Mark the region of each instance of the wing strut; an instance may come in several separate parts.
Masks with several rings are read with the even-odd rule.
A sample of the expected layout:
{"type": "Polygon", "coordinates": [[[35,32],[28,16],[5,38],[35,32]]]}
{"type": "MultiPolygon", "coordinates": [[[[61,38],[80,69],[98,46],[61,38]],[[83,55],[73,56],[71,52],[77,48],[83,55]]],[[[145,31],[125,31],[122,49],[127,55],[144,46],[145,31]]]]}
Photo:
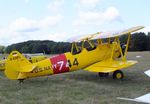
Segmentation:
{"type": "Polygon", "coordinates": [[[124,58],[125,61],[126,59],[126,57],[128,49],[131,36],[131,33],[128,33],[128,39],[126,45],[125,53],[123,58],[124,58]]]}
{"type": "Polygon", "coordinates": [[[111,54],[110,61],[110,63],[113,59],[114,52],[115,48],[116,43],[117,45],[116,39],[116,37],[113,43],[112,42],[113,45],[111,54]]]}
{"type": "Polygon", "coordinates": [[[131,34],[129,32],[126,44],[126,46],[125,51],[123,56],[123,53],[120,42],[118,35],[116,38],[117,42],[119,45],[118,44],[121,55],[121,57],[123,61],[124,61],[128,60],[126,59],[127,53],[128,50],[131,37],[131,34]]]}

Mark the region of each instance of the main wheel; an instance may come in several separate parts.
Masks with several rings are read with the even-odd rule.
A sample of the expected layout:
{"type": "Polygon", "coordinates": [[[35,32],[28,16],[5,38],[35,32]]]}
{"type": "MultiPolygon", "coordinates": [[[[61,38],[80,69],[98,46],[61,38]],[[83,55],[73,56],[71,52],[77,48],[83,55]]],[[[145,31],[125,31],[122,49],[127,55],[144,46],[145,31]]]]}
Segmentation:
{"type": "Polygon", "coordinates": [[[116,70],[115,72],[114,70],[113,77],[115,79],[123,79],[124,76],[122,71],[120,70],[116,70]]]}
{"type": "Polygon", "coordinates": [[[109,75],[109,73],[104,73],[100,72],[98,73],[99,77],[108,77],[109,75]]]}

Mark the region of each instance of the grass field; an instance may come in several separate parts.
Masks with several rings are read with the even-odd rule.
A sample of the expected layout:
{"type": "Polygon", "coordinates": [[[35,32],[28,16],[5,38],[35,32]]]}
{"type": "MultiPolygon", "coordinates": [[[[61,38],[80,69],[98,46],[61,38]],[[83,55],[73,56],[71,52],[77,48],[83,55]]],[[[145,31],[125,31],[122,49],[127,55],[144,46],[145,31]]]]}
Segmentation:
{"type": "Polygon", "coordinates": [[[131,52],[129,53],[128,54],[128,59],[131,59],[138,60],[139,63],[132,67],[127,69],[128,70],[123,70],[125,77],[123,80],[114,80],[111,75],[107,78],[99,78],[97,74],[98,73],[93,73],[82,70],[79,71],[62,74],[45,77],[35,78],[25,80],[23,84],[19,84],[18,81],[13,81],[6,78],[3,72],[0,73],[0,104],[135,104],[134,102],[130,102],[121,100],[117,100],[116,97],[125,97],[134,98],[145,94],[150,92],[150,78],[146,76],[143,72],[148,69],[150,69],[150,52],[131,52]],[[140,58],[136,58],[137,55],[143,56],[140,58]]]}

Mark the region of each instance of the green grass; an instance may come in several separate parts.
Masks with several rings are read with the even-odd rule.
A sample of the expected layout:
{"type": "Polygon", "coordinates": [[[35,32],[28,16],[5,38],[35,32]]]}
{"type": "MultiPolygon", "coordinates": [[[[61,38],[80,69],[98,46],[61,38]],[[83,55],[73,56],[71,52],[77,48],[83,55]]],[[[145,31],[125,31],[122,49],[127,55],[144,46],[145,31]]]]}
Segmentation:
{"type": "Polygon", "coordinates": [[[17,81],[10,80],[6,78],[3,72],[0,73],[0,104],[133,104],[135,103],[121,100],[117,100],[116,97],[125,97],[134,98],[150,92],[150,78],[146,76],[143,72],[148,69],[150,68],[150,52],[130,52],[128,55],[128,59],[132,59],[140,61],[139,62],[139,63],[132,67],[127,69],[128,70],[123,70],[125,77],[123,80],[114,80],[111,75],[107,78],[99,78],[97,74],[98,73],[93,73],[82,70],[74,72],[72,72],[56,75],[46,77],[34,78],[26,80],[25,80],[23,84],[19,84],[19,82],[17,81]],[[136,58],[136,54],[137,55],[143,56],[140,58],[136,58]]]}

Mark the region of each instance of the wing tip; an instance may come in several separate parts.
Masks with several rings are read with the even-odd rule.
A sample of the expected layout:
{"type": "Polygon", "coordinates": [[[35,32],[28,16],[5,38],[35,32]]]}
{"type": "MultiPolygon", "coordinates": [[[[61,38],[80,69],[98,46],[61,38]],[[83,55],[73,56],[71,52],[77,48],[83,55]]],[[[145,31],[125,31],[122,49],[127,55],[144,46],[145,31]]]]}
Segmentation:
{"type": "Polygon", "coordinates": [[[144,72],[148,77],[150,77],[150,69],[144,72]]]}

